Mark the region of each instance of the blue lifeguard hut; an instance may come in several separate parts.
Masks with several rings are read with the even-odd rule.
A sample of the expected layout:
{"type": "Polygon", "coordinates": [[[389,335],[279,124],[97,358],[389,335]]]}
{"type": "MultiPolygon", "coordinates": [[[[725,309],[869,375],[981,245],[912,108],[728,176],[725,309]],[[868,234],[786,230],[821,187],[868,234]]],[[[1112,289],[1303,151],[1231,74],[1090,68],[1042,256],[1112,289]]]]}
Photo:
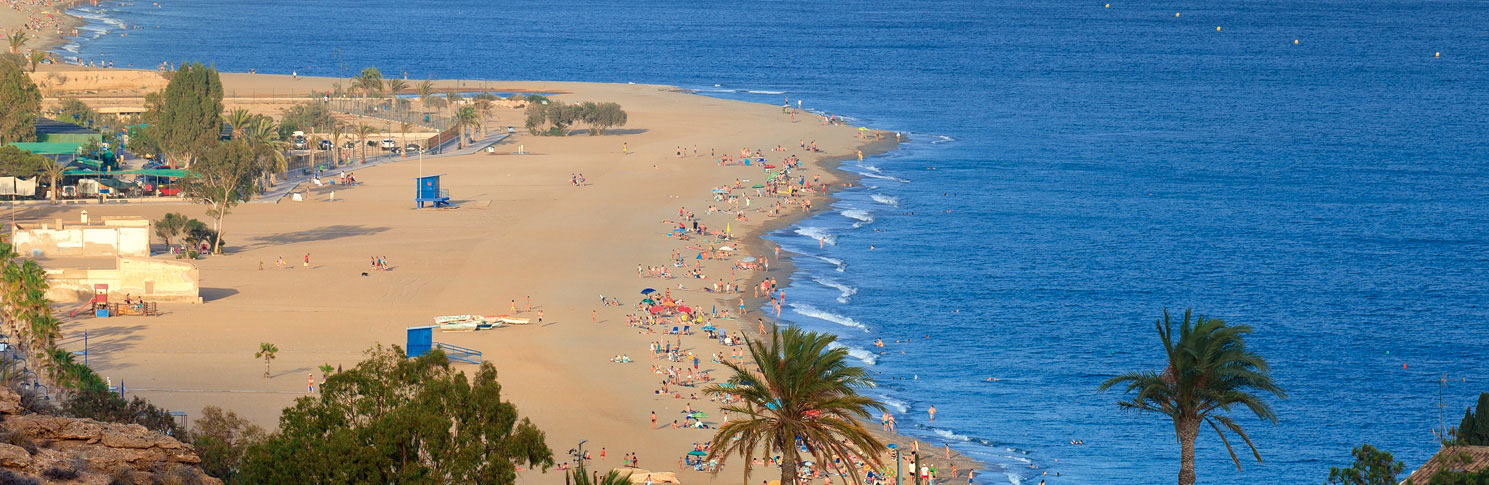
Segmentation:
{"type": "Polygon", "coordinates": [[[436,208],[449,207],[454,208],[458,206],[450,202],[448,190],[441,188],[441,178],[443,174],[421,176],[416,178],[416,208],[424,208],[427,204],[431,207],[436,208]]]}
{"type": "Polygon", "coordinates": [[[483,355],[481,351],[433,341],[432,333],[436,326],[422,326],[420,327],[410,327],[406,329],[407,334],[405,351],[406,357],[410,359],[421,356],[435,349],[443,351],[449,361],[461,362],[480,365],[483,361],[483,355]]]}

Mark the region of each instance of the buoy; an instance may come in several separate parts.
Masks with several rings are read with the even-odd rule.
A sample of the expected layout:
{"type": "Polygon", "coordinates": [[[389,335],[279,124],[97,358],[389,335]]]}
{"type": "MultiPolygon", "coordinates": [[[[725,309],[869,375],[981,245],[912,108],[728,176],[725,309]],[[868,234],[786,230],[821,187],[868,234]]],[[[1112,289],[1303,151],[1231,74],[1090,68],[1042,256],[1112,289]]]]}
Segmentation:
{"type": "Polygon", "coordinates": [[[1216,30],[1219,31],[1221,31],[1221,26],[1217,26],[1216,30]]]}
{"type": "Polygon", "coordinates": [[[1176,12],[1175,16],[1176,18],[1180,17],[1180,13],[1176,12]]]}
{"type": "Polygon", "coordinates": [[[1409,366],[1405,363],[1403,363],[1403,369],[1407,369],[1408,367],[1409,366]]]}
{"type": "Polygon", "coordinates": [[[1105,4],[1105,8],[1110,8],[1110,4],[1108,3],[1109,4],[1105,4]]]}
{"type": "Polygon", "coordinates": [[[1440,52],[1436,52],[1435,55],[1435,57],[1440,57],[1440,52]]]}
{"type": "Polygon", "coordinates": [[[1295,45],[1298,45],[1299,44],[1299,40],[1295,39],[1294,42],[1295,45]]]}

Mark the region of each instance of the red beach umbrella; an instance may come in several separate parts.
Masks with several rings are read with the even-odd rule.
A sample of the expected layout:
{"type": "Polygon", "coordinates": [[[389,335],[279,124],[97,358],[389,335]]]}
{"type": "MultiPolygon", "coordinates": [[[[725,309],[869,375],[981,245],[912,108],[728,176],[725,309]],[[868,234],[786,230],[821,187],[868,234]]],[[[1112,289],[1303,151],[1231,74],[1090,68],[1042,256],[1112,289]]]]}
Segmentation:
{"type": "Polygon", "coordinates": [[[649,308],[650,313],[657,314],[662,313],[666,311],[666,307],[659,305],[654,305],[649,308]]]}
{"type": "Polygon", "coordinates": [[[694,311],[691,307],[687,306],[679,306],[677,310],[683,313],[692,314],[694,311]]]}

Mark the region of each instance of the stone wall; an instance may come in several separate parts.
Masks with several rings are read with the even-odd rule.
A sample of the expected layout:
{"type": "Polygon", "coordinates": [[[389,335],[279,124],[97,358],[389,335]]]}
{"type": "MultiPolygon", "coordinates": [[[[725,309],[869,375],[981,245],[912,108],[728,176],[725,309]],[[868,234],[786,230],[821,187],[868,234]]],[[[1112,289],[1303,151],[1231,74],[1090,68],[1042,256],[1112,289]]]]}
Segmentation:
{"type": "Polygon", "coordinates": [[[155,302],[200,303],[199,283],[200,277],[199,269],[190,262],[145,258],[119,257],[115,269],[47,269],[50,288],[47,297],[55,301],[85,301],[92,298],[95,284],[108,284],[111,301],[121,301],[127,295],[155,302]]]}
{"type": "Polygon", "coordinates": [[[30,221],[18,225],[22,228],[13,232],[12,239],[16,252],[23,256],[66,257],[150,257],[150,221],[146,219],[129,218],[125,219],[105,219],[101,223],[85,224],[64,224],[61,220],[47,221],[30,221]]]}

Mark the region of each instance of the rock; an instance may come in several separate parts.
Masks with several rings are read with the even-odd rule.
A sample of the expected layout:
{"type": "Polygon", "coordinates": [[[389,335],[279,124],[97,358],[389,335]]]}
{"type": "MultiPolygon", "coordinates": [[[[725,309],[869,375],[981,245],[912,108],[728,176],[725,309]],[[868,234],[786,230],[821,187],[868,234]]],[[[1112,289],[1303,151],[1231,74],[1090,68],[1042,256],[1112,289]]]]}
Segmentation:
{"type": "Polygon", "coordinates": [[[22,410],[20,395],[14,391],[8,388],[0,387],[0,414],[9,415],[21,414],[22,410]]]}
{"type": "Polygon", "coordinates": [[[8,468],[15,468],[24,467],[32,463],[32,458],[29,452],[25,449],[15,445],[0,443],[0,466],[8,468]]]}

